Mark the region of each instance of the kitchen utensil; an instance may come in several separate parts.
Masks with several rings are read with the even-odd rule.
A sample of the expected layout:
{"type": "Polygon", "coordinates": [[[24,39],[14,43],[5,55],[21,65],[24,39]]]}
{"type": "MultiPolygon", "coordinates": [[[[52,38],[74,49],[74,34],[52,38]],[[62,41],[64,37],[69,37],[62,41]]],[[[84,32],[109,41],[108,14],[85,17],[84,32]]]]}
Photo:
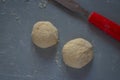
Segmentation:
{"type": "Polygon", "coordinates": [[[119,25],[116,23],[107,18],[100,14],[94,11],[90,13],[89,13],[84,9],[76,2],[73,0],[53,0],[59,3],[70,10],[76,13],[81,13],[88,17],[88,21],[94,25],[98,28],[105,32],[117,40],[119,40],[120,42],[120,25],[119,25]]]}

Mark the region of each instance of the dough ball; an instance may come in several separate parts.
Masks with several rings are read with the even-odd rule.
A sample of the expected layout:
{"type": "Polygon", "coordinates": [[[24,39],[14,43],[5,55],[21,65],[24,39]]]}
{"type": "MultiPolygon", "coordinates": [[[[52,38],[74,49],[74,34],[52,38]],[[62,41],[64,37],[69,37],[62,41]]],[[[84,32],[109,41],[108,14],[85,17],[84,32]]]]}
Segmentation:
{"type": "Polygon", "coordinates": [[[55,26],[51,23],[47,21],[41,21],[37,22],[36,24],[34,24],[32,32],[32,40],[35,45],[41,48],[46,48],[50,47],[54,45],[58,42],[58,32],[55,26]]]}
{"type": "Polygon", "coordinates": [[[93,56],[93,49],[91,43],[90,44],[87,40],[80,38],[76,38],[78,39],[74,39],[66,43],[63,48],[62,52],[63,54],[62,53],[63,57],[63,60],[65,64],[73,68],[79,68],[77,69],[81,68],[86,65],[92,60],[93,56]]]}

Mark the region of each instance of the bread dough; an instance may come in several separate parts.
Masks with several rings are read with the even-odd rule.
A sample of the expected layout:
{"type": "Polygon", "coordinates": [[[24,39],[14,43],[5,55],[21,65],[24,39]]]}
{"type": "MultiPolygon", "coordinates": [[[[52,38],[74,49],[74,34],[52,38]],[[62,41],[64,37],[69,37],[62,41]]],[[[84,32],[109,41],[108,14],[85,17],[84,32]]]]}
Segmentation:
{"type": "Polygon", "coordinates": [[[36,24],[34,24],[32,32],[32,40],[35,45],[41,48],[46,48],[50,47],[54,45],[58,42],[58,33],[57,29],[53,24],[48,21],[41,21],[37,22],[36,24]]]}
{"type": "Polygon", "coordinates": [[[80,38],[76,38],[78,39],[74,39],[70,41],[65,44],[62,51],[63,59],[64,63],[69,66],[73,68],[81,68],[86,65],[92,60],[93,56],[93,49],[91,43],[90,44],[87,40],[80,38]]]}

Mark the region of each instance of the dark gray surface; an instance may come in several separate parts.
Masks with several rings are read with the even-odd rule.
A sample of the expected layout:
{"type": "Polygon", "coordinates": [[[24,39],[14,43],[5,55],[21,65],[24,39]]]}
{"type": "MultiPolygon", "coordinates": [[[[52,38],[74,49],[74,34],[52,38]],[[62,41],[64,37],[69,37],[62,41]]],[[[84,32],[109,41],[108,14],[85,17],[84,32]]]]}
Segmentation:
{"type": "MultiPolygon", "coordinates": [[[[1,0],[0,1],[0,80],[120,80],[120,43],[105,34],[101,31],[90,25],[86,22],[80,18],[77,18],[71,15],[69,15],[68,11],[63,10],[60,8],[56,6],[51,3],[48,3],[47,7],[42,9],[38,7],[40,0],[27,0],[28,2],[23,1],[25,0],[5,0],[5,2],[1,2],[1,0]],[[94,48],[94,58],[92,62],[85,67],[79,70],[70,68],[65,66],[62,61],[61,56],[61,50],[64,44],[68,41],[77,37],[81,37],[86,39],[88,40],[93,44],[94,48]],[[59,44],[53,47],[46,50],[38,48],[33,45],[31,41],[31,33],[33,25],[36,22],[40,20],[45,20],[50,21],[58,28],[60,37],[59,35],[60,40],[59,44]]],[[[118,23],[120,23],[120,0],[77,0],[81,5],[89,11],[96,11],[118,23]]]]}

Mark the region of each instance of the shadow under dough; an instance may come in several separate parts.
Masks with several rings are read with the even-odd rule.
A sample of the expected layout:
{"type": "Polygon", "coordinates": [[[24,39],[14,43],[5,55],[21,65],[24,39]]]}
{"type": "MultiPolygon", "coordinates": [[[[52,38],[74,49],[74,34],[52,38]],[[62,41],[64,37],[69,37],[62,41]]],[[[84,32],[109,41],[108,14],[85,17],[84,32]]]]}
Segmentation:
{"type": "Polygon", "coordinates": [[[58,44],[55,45],[51,47],[47,48],[43,49],[45,48],[40,48],[33,44],[34,50],[35,48],[35,53],[37,56],[46,60],[51,60],[49,59],[54,58],[57,52],[57,50],[58,44]]]}
{"type": "Polygon", "coordinates": [[[65,65],[66,71],[66,72],[70,78],[72,80],[85,80],[85,79],[89,73],[92,67],[93,60],[91,61],[85,66],[80,69],[76,69],[66,66],[65,65]]]}

